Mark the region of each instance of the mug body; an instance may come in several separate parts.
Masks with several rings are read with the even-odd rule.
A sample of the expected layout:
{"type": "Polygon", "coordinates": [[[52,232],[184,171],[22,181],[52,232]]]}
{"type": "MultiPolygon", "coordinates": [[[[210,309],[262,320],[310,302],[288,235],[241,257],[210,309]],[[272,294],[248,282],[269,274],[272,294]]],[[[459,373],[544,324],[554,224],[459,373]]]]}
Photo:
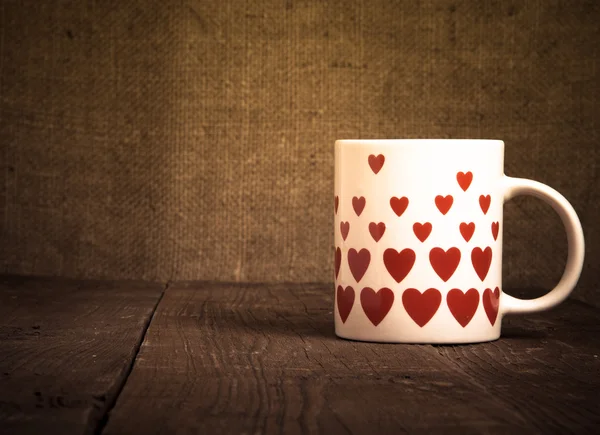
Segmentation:
{"type": "Polygon", "coordinates": [[[335,257],[335,331],[339,337],[366,341],[412,343],[468,343],[494,340],[500,336],[501,317],[499,310],[501,295],[502,248],[503,166],[504,143],[497,140],[340,140],[335,143],[334,241],[335,257]]]}

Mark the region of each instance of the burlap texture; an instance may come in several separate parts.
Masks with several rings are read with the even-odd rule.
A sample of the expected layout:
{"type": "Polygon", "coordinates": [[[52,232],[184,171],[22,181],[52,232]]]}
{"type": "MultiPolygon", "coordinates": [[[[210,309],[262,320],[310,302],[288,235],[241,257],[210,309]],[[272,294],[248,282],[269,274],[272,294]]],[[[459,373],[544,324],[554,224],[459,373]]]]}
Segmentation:
{"type": "MultiPolygon", "coordinates": [[[[0,146],[1,270],[9,273],[160,280],[190,279],[268,281],[327,281],[332,279],[332,242],[333,142],[339,138],[497,138],[506,140],[506,173],[549,183],[569,198],[581,217],[587,237],[587,264],[577,296],[592,301],[600,271],[596,259],[600,257],[599,131],[600,5],[594,1],[501,2],[476,1],[262,1],[101,1],[8,1],[1,2],[0,49],[0,146]]],[[[560,276],[566,255],[566,238],[556,214],[538,200],[519,198],[505,208],[505,286],[552,286],[560,276]]]]}

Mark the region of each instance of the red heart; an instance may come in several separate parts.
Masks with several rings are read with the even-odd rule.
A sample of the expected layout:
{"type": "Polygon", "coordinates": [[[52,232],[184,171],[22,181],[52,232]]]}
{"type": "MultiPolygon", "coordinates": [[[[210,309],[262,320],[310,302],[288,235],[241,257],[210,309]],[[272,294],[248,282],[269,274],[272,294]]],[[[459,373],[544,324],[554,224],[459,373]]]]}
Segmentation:
{"type": "Polygon", "coordinates": [[[358,217],[359,216],[360,216],[366,204],[366,200],[365,198],[361,196],[360,198],[356,197],[353,197],[352,202],[354,210],[358,217]]]}
{"type": "Polygon", "coordinates": [[[422,242],[423,242],[427,239],[430,234],[432,230],[432,224],[428,222],[426,222],[423,224],[416,222],[413,226],[413,230],[417,238],[422,242]]]}
{"type": "Polygon", "coordinates": [[[433,268],[440,278],[445,282],[453,275],[459,264],[461,256],[460,250],[456,247],[452,247],[445,251],[441,248],[437,247],[432,249],[431,250],[429,256],[430,262],[433,268]]]}
{"type": "Polygon", "coordinates": [[[469,242],[475,230],[475,225],[473,222],[469,223],[468,224],[464,222],[460,224],[459,228],[462,235],[466,242],[469,242]]]}
{"type": "Polygon", "coordinates": [[[482,210],[484,214],[487,214],[487,212],[490,206],[491,202],[491,196],[489,195],[480,195],[479,199],[479,203],[482,210]]]}
{"type": "Polygon", "coordinates": [[[371,288],[367,287],[362,289],[361,294],[361,304],[364,312],[371,322],[376,326],[381,323],[392,307],[394,300],[394,294],[392,290],[388,288],[382,288],[376,292],[371,288]]]}
{"type": "Polygon", "coordinates": [[[438,310],[442,299],[441,293],[436,288],[431,288],[422,293],[413,288],[407,288],[402,295],[402,301],[405,309],[414,322],[421,327],[428,323],[438,310]]]}
{"type": "Polygon", "coordinates": [[[376,242],[378,242],[384,234],[386,229],[385,223],[381,222],[377,224],[375,222],[371,222],[369,225],[369,230],[372,237],[376,242]]]}
{"type": "Polygon", "coordinates": [[[472,288],[465,293],[458,289],[453,289],[448,292],[447,297],[447,304],[452,314],[461,326],[466,327],[473,317],[477,309],[479,302],[479,294],[477,290],[472,288]]]}
{"type": "Polygon", "coordinates": [[[444,197],[440,195],[438,195],[435,199],[435,203],[439,211],[444,215],[449,211],[453,203],[453,198],[450,194],[444,197]]]}
{"type": "Polygon", "coordinates": [[[353,307],[354,302],[355,298],[355,293],[353,287],[349,286],[344,290],[342,286],[337,286],[337,304],[340,317],[343,323],[346,321],[353,307]]]}
{"type": "Polygon", "coordinates": [[[335,196],[334,203],[335,214],[337,214],[339,203],[339,197],[337,196],[335,196]]]}
{"type": "Polygon", "coordinates": [[[494,240],[497,240],[498,235],[499,231],[499,222],[492,222],[491,227],[491,229],[494,240]]]}
{"type": "Polygon", "coordinates": [[[392,277],[399,283],[408,275],[414,264],[416,256],[414,250],[407,248],[399,252],[391,248],[385,250],[383,257],[386,268],[392,277]]]}
{"type": "Polygon", "coordinates": [[[335,275],[336,279],[338,277],[341,264],[342,256],[341,249],[338,247],[335,252],[335,275]]]}
{"type": "Polygon", "coordinates": [[[381,154],[377,155],[379,156],[371,155],[368,158],[368,160],[369,164],[374,173],[377,174],[381,169],[385,161],[385,156],[381,154]]]}
{"type": "Polygon", "coordinates": [[[487,275],[491,264],[492,258],[492,250],[490,247],[486,247],[484,251],[480,247],[475,247],[472,251],[471,257],[473,266],[477,274],[480,278],[483,281],[487,275]]]}
{"type": "Polygon", "coordinates": [[[407,197],[396,198],[395,196],[390,199],[390,203],[391,207],[396,214],[400,217],[404,212],[408,206],[409,201],[407,197]]]}
{"type": "Polygon", "coordinates": [[[469,187],[471,183],[473,178],[473,174],[470,171],[466,173],[460,172],[458,172],[456,176],[458,183],[463,190],[464,191],[466,191],[469,187]]]}
{"type": "Polygon", "coordinates": [[[340,229],[343,240],[345,241],[349,232],[350,228],[350,226],[349,222],[340,222],[340,229]]]}
{"type": "Polygon", "coordinates": [[[493,291],[489,288],[485,289],[482,299],[484,308],[487,316],[492,326],[494,325],[497,318],[499,307],[500,290],[497,286],[493,291]]]}
{"type": "Polygon", "coordinates": [[[348,253],[348,262],[351,272],[357,283],[362,279],[368,268],[370,263],[370,252],[366,249],[362,249],[358,252],[354,249],[350,249],[348,253]]]}

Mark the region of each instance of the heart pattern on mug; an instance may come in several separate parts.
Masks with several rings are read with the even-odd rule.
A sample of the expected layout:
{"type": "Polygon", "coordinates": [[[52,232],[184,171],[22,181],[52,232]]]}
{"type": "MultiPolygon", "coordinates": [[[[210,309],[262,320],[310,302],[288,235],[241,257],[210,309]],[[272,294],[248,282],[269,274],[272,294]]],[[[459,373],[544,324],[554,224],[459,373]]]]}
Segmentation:
{"type": "Polygon", "coordinates": [[[378,242],[384,234],[386,228],[385,223],[381,222],[378,223],[372,222],[369,225],[369,231],[372,237],[375,241],[376,242],[378,242]]]}
{"type": "Polygon", "coordinates": [[[467,224],[467,223],[464,222],[459,225],[460,232],[466,242],[469,242],[472,237],[475,230],[475,223],[471,222],[467,224]]]}
{"type": "Polygon", "coordinates": [[[449,291],[446,298],[448,307],[451,313],[461,326],[466,327],[473,317],[477,309],[479,302],[479,294],[477,290],[473,288],[464,293],[459,289],[453,289],[449,291]]]}
{"type": "Polygon", "coordinates": [[[484,214],[487,214],[488,211],[491,203],[491,196],[489,195],[480,195],[479,200],[480,207],[484,214]]]}
{"type": "Polygon", "coordinates": [[[438,247],[431,249],[429,256],[430,262],[434,270],[441,279],[446,282],[451,278],[458,266],[461,258],[461,253],[459,249],[455,247],[451,247],[446,251],[441,248],[438,247]]]}
{"type": "Polygon", "coordinates": [[[345,290],[341,285],[337,287],[337,296],[336,296],[339,315],[343,323],[345,323],[352,309],[354,303],[355,297],[355,293],[353,287],[347,286],[345,290]]]}
{"type": "Polygon", "coordinates": [[[409,202],[408,198],[403,196],[404,197],[399,198],[394,196],[390,200],[390,205],[392,209],[398,217],[402,216],[403,212],[404,213],[408,206],[409,202]]]}
{"type": "Polygon", "coordinates": [[[362,307],[365,314],[374,326],[378,326],[390,311],[394,301],[394,294],[392,290],[385,287],[375,292],[372,288],[366,287],[362,289],[360,297],[362,307]]]}
{"type": "Polygon", "coordinates": [[[390,248],[384,251],[383,258],[385,267],[397,283],[399,283],[406,277],[413,267],[416,257],[415,253],[412,249],[406,248],[399,252],[390,248]]]}
{"type": "Polygon", "coordinates": [[[456,176],[458,184],[462,189],[462,190],[466,192],[469,187],[470,186],[473,179],[473,173],[469,171],[465,173],[461,172],[458,172],[456,176]]]}
{"type": "Polygon", "coordinates": [[[366,200],[362,195],[359,199],[359,197],[353,197],[352,202],[353,208],[358,217],[359,216],[360,216],[364,209],[366,204],[366,200]]]}
{"type": "MultiPolygon", "coordinates": [[[[383,287],[377,290],[370,287],[372,277],[377,277],[375,285],[385,285],[385,281],[379,284],[381,262],[395,283],[402,283],[415,266],[417,254],[422,255],[416,245],[429,250],[429,262],[433,271],[444,282],[448,282],[456,274],[462,258],[459,242],[447,249],[418,244],[429,240],[436,224],[436,239],[439,233],[444,237],[445,223],[437,220],[447,220],[454,230],[448,232],[448,237],[460,237],[456,232],[456,223],[463,240],[468,243],[481,237],[482,228],[490,228],[493,239],[497,242],[500,231],[500,221],[480,222],[473,217],[473,223],[461,208],[455,211],[458,222],[454,223],[454,217],[431,216],[428,222],[412,222],[412,230],[418,241],[400,236],[399,242],[406,241],[409,247],[395,249],[385,246],[388,241],[394,243],[398,234],[392,232],[382,243],[383,255],[365,248],[349,249],[344,260],[340,246],[335,249],[335,270],[336,284],[340,273],[342,262],[347,262],[350,272],[356,283],[360,282],[371,266],[371,275],[360,292],[360,304],[365,315],[374,326],[381,324],[393,307],[395,295],[391,288],[383,287]],[[478,233],[474,240],[476,229],[478,233]]],[[[450,314],[465,329],[475,317],[480,327],[484,317],[476,317],[480,302],[491,325],[495,325],[499,316],[500,288],[495,287],[483,289],[469,288],[465,291],[458,288],[445,289],[429,288],[422,292],[415,288],[407,288],[402,291],[401,303],[409,317],[421,328],[428,324],[439,311],[444,299],[450,314]]],[[[356,216],[344,216],[343,207],[341,219],[336,217],[343,241],[347,240],[352,225],[353,237],[364,240],[361,232],[367,229],[375,243],[379,243],[386,232],[391,231],[385,222],[369,222],[366,226],[355,218],[365,211],[367,200],[374,209],[367,212],[378,214],[380,197],[376,195],[374,204],[369,195],[352,197],[352,207],[356,216]]],[[[472,200],[476,209],[477,204],[486,216],[491,208],[492,195],[474,191],[478,186],[472,182],[477,178],[472,171],[456,172],[455,193],[459,188],[466,192],[471,188],[471,194],[456,197],[458,209],[472,200]]],[[[355,304],[357,287],[350,285],[337,285],[335,301],[342,324],[347,322],[355,304]]],[[[490,271],[493,255],[492,246],[471,248],[471,262],[476,275],[484,282],[490,271]]],[[[441,215],[446,216],[453,207],[455,197],[451,194],[435,196],[434,202],[441,215]]],[[[407,196],[392,196],[389,200],[390,207],[399,218],[404,215],[410,203],[407,196]]],[[[387,162],[384,154],[369,154],[368,159],[369,167],[376,176],[387,162]]],[[[335,214],[338,215],[340,196],[335,194],[334,203],[335,214]]],[[[397,226],[405,231],[404,222],[399,220],[393,224],[394,232],[397,226]]],[[[469,265],[462,265],[465,269],[460,271],[460,278],[470,270],[469,265]]],[[[420,211],[423,206],[416,197],[416,206],[414,211],[420,211]]],[[[355,317],[361,313],[355,313],[350,323],[355,317]]]]}
{"type": "Polygon", "coordinates": [[[496,222],[492,222],[491,227],[491,229],[494,240],[498,240],[497,239],[499,232],[499,223],[497,220],[496,222]]]}
{"type": "Polygon", "coordinates": [[[432,225],[430,222],[426,222],[422,224],[417,222],[413,224],[413,231],[415,235],[421,242],[425,242],[425,241],[429,236],[432,230],[432,225]]]}
{"type": "Polygon", "coordinates": [[[350,223],[348,222],[342,222],[344,221],[340,222],[340,230],[343,240],[345,241],[348,235],[350,228],[350,223]]]}
{"type": "Polygon", "coordinates": [[[414,288],[407,288],[402,295],[402,302],[406,311],[416,324],[422,327],[426,325],[436,313],[441,303],[442,297],[440,291],[434,288],[431,288],[422,293],[418,290],[414,288]]]}
{"type": "Polygon", "coordinates": [[[373,172],[376,174],[380,171],[383,166],[385,161],[385,157],[382,153],[377,156],[371,154],[368,158],[368,162],[373,172]]]}
{"type": "Polygon", "coordinates": [[[369,266],[371,257],[369,252],[365,247],[359,251],[355,249],[350,249],[348,253],[348,263],[351,273],[355,279],[358,284],[365,274],[369,266]]]}
{"type": "Polygon", "coordinates": [[[492,326],[495,324],[498,314],[499,308],[499,304],[500,292],[499,287],[495,287],[493,291],[487,287],[483,294],[482,300],[484,309],[489,320],[492,326]]]}
{"type": "Polygon", "coordinates": [[[443,196],[438,194],[435,198],[435,203],[439,211],[444,215],[446,215],[452,206],[453,202],[453,198],[452,195],[443,196]]]}
{"type": "Polygon", "coordinates": [[[471,257],[472,263],[475,270],[480,279],[484,281],[488,273],[491,264],[492,258],[492,251],[491,247],[486,247],[483,251],[480,247],[476,247],[472,250],[471,257]]]}

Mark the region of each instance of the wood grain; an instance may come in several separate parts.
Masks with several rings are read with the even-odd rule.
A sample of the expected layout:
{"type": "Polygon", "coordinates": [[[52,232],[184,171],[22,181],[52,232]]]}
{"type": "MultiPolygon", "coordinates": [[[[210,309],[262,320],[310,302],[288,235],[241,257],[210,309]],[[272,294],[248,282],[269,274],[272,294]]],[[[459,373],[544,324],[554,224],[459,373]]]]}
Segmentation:
{"type": "Polygon", "coordinates": [[[163,291],[164,285],[138,282],[117,282],[75,281],[62,279],[3,277],[0,281],[0,433],[13,434],[84,434],[96,431],[123,384],[151,315],[163,291]]]}
{"type": "Polygon", "coordinates": [[[331,285],[238,285],[207,283],[183,283],[170,286],[158,307],[135,362],[134,368],[109,418],[105,434],[156,433],[248,434],[345,433],[568,433],[589,430],[599,423],[600,402],[596,399],[600,381],[598,310],[577,302],[568,302],[552,312],[506,319],[505,336],[496,342],[476,345],[441,346],[373,344],[337,339],[333,332],[331,285]]]}

